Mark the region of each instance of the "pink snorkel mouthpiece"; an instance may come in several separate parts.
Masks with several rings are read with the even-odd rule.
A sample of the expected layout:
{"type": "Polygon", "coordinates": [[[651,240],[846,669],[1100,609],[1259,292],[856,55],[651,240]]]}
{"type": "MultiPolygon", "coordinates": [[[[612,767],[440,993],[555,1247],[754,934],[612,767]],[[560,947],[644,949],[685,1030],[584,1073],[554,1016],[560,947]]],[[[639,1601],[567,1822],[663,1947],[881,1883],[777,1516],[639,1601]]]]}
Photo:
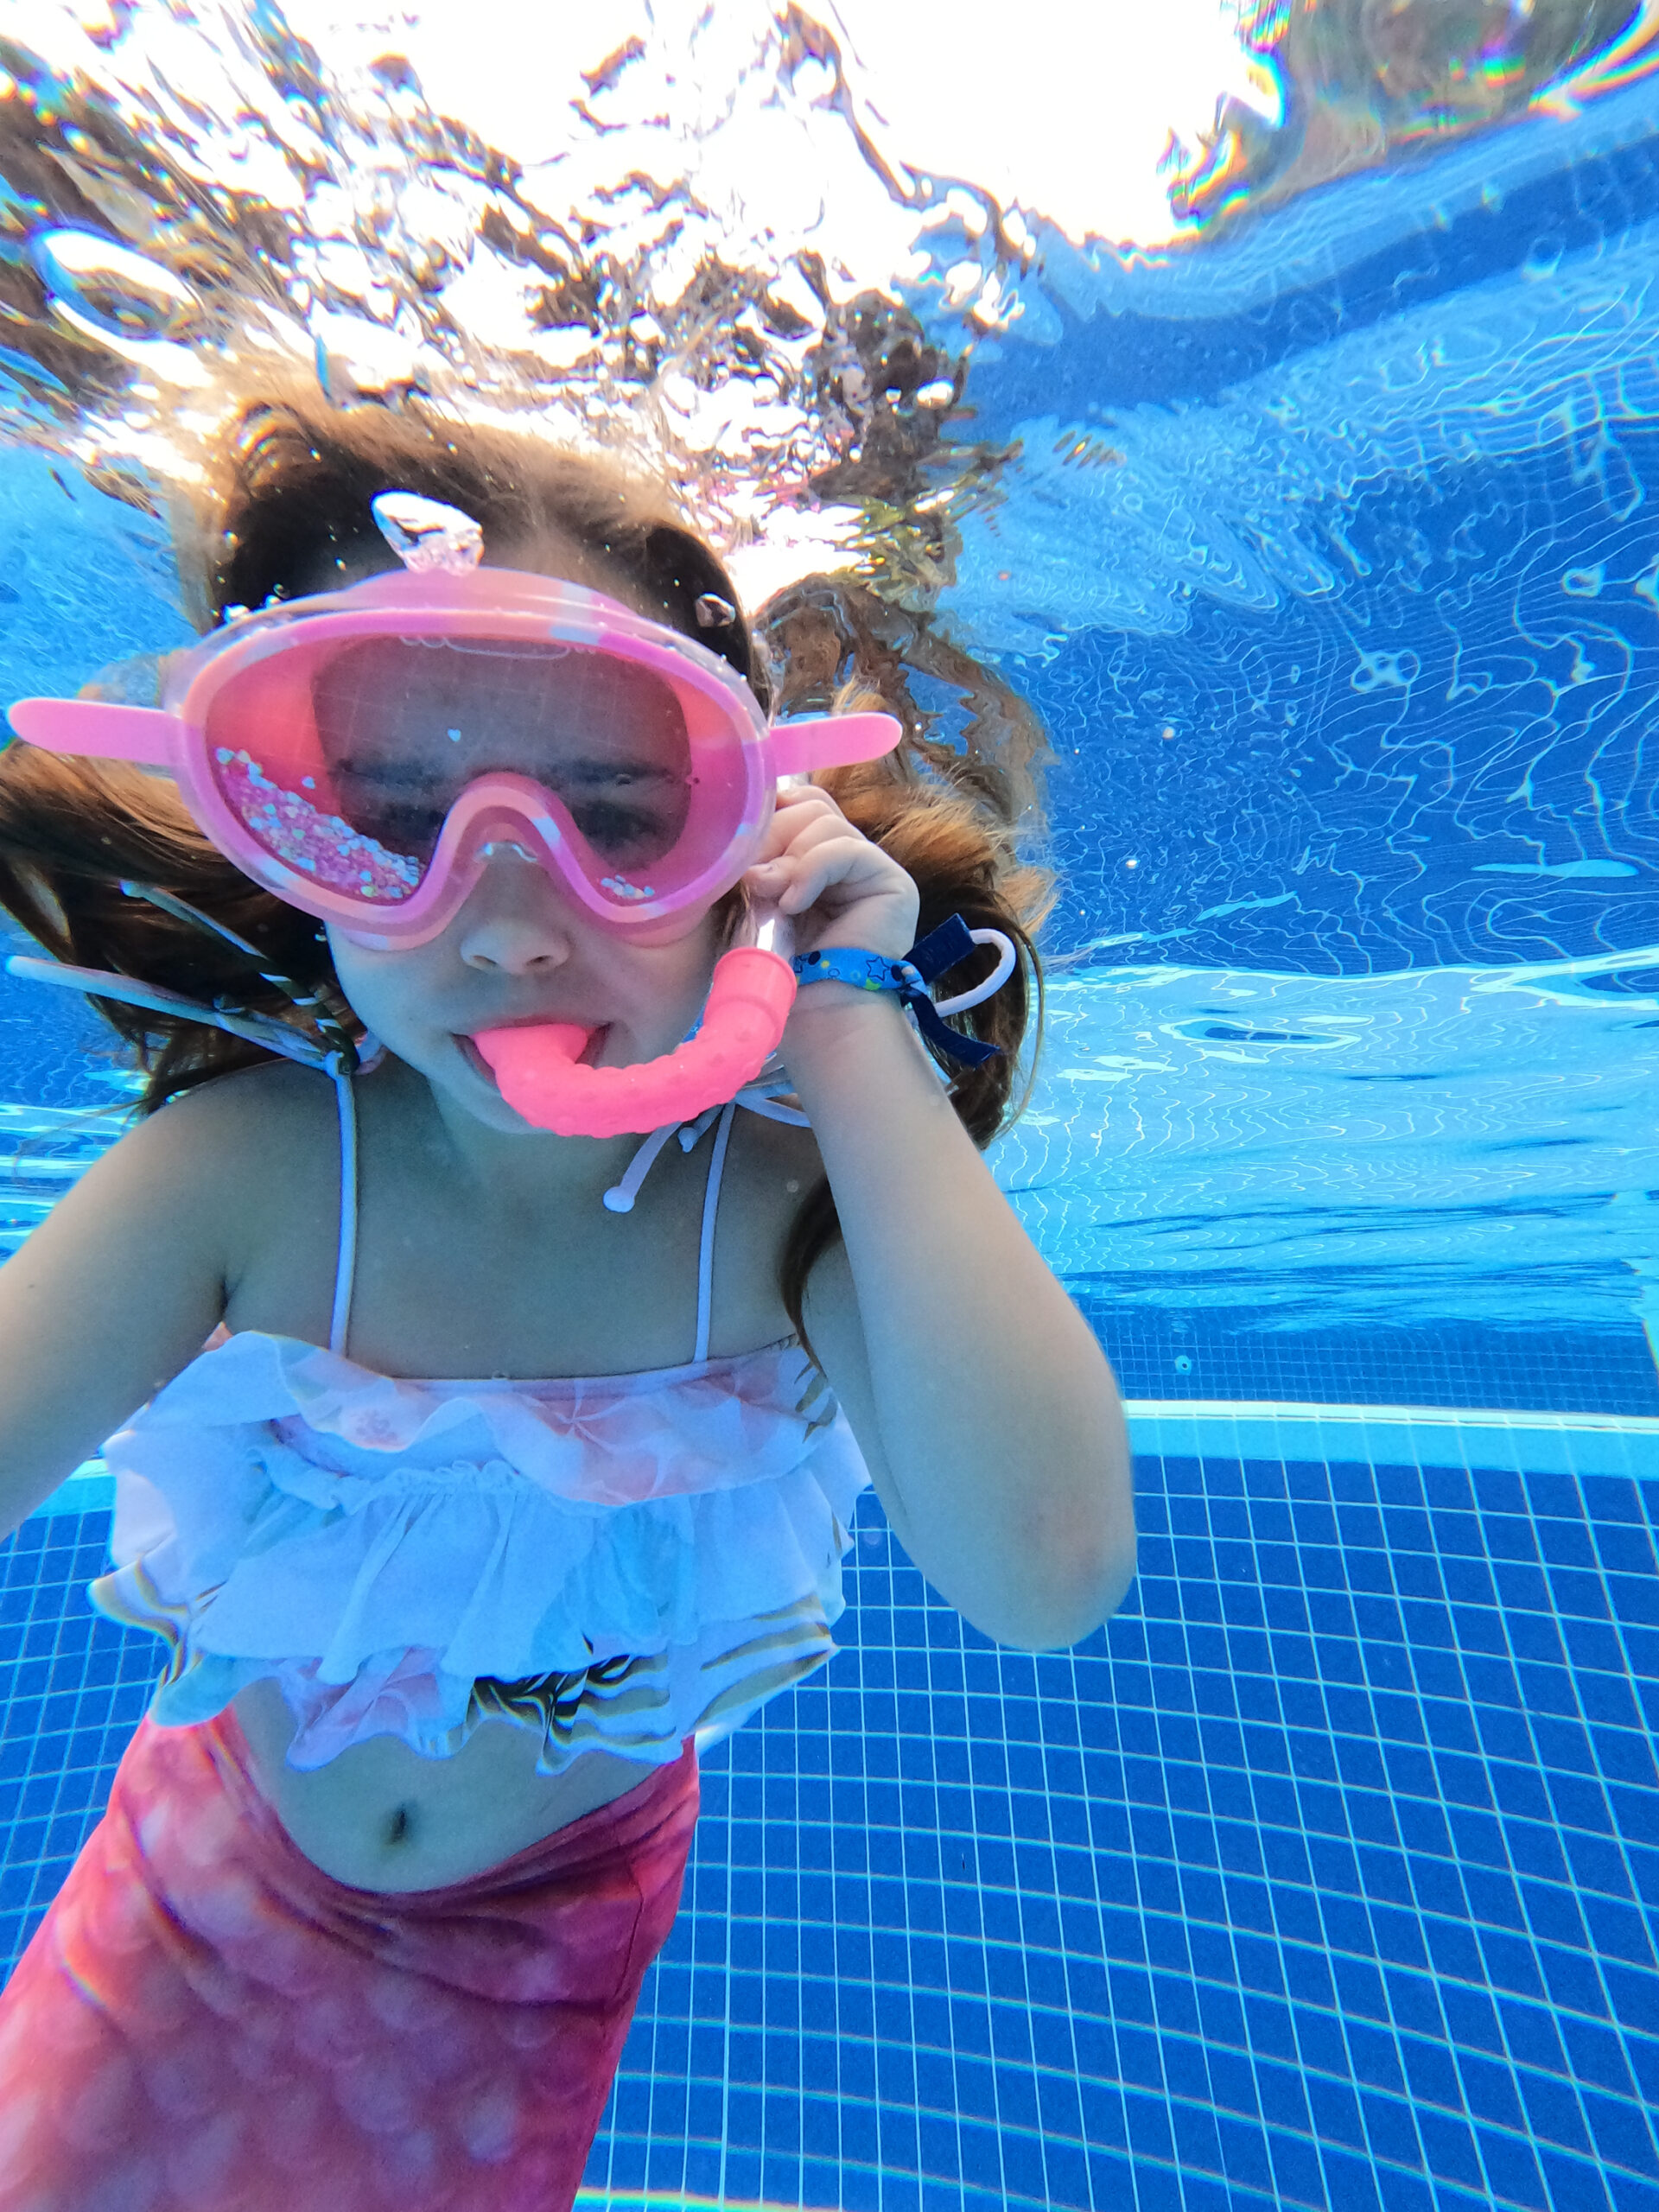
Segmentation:
{"type": "Polygon", "coordinates": [[[727,952],[716,964],[701,1027],[696,1037],[652,1062],[621,1067],[589,1067],[578,1063],[591,1033],[577,1026],[553,1023],[499,1028],[475,1033],[473,1042],[495,1077],[503,1098],[531,1125],[563,1136],[606,1137],[641,1133],[696,1119],[711,1106],[726,1103],[756,1077],[779,1045],[798,986],[789,963],[774,951],[748,944],[727,952]]]}

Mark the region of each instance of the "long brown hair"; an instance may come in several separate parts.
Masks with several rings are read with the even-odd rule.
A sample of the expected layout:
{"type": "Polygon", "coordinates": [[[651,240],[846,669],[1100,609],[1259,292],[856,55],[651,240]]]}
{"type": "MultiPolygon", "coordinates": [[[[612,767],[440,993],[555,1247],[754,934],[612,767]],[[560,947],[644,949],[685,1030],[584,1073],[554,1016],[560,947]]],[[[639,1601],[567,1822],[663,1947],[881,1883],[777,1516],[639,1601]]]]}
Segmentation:
{"type": "MultiPolygon", "coordinates": [[[[906,741],[888,760],[819,776],[851,821],[904,866],[921,892],[921,934],[959,912],[971,927],[1000,928],[1020,947],[1015,976],[961,1024],[1002,1052],[977,1069],[952,1071],[951,1100],[975,1142],[983,1147],[1023,1104],[1021,1048],[1033,1010],[1040,1021],[1041,973],[1031,936],[1051,902],[1050,878],[1016,854],[1016,830],[1031,830],[1041,728],[1013,692],[910,615],[897,642],[877,603],[837,578],[795,586],[765,611],[758,637],[741,617],[711,629],[697,620],[696,601],[711,594],[736,610],[738,594],[720,563],[653,486],[607,460],[562,453],[533,436],[365,409],[342,414],[288,391],[245,408],[213,455],[201,490],[174,518],[188,605],[204,630],[236,607],[255,607],[397,565],[372,521],[369,500],[391,486],[460,505],[481,524],[486,561],[531,567],[537,547],[557,549],[560,574],[608,590],[723,654],[767,708],[883,703],[903,718],[906,741]],[[938,741],[912,693],[905,667],[957,682],[979,700],[963,752],[938,741]]],[[[340,994],[323,930],[251,882],[202,836],[167,779],[11,743],[0,756],[0,904],[59,961],[112,971],[232,1011],[303,1021],[278,976],[361,1033],[340,994]],[[257,947],[258,960],[122,887],[128,881],[181,900],[257,947]]],[[[95,998],[92,1001],[134,1052],[146,1079],[138,1110],[148,1114],[201,1081],[271,1058],[259,1047],[201,1023],[95,998]]],[[[806,1195],[785,1243],[780,1287],[798,1330],[807,1274],[838,1230],[827,1182],[806,1195]]],[[[991,955],[980,949],[949,981],[958,990],[988,971],[991,955]]],[[[125,669],[101,688],[143,691],[143,672],[125,669]]],[[[741,893],[728,894],[723,921],[741,912],[741,893]]]]}

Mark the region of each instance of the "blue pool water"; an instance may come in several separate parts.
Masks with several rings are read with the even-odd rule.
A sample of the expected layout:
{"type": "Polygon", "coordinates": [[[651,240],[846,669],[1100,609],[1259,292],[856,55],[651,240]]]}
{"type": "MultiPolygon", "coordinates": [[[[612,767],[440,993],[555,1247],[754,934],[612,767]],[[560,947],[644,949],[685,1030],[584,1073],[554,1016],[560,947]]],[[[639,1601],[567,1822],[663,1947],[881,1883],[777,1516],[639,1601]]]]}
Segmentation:
{"type": "MultiPolygon", "coordinates": [[[[1536,115],[1309,190],[1186,254],[1116,254],[1033,222],[1020,315],[974,352],[972,435],[1002,452],[995,498],[962,507],[941,618],[1042,711],[1053,746],[1049,1027],[1033,1108],[994,1155],[1001,1183],[1112,1356],[1130,1406],[1142,1549],[1138,1582],[1118,1617],[1072,1652],[1031,1656],[992,1647],[932,1594],[864,1500],[835,1662],[709,1756],[685,1909],[642,2000],[583,2202],[950,2212],[1223,2212],[1228,2207],[1659,2212],[1659,91],[1646,79],[1564,115],[1536,115]]],[[[0,1554],[0,1914],[8,1957],[24,1944],[93,1821],[156,1677],[156,1648],[87,1609],[109,1529],[98,1468],[71,1480],[0,1554]]],[[[0,454],[0,677],[11,692],[73,687],[109,660],[185,637],[160,527],[21,448],[0,454]]],[[[0,980],[0,1238],[13,1247],[114,1129],[126,1083],[79,1010],[0,980]]],[[[942,346],[961,332],[937,267],[894,289],[942,346]]]]}

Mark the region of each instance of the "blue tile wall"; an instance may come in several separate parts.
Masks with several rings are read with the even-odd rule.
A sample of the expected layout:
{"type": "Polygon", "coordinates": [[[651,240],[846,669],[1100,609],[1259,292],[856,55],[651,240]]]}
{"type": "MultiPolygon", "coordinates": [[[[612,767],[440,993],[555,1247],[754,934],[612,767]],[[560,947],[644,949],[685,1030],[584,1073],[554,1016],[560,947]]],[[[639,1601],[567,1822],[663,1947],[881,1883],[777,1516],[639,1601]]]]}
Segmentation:
{"type": "Polygon", "coordinates": [[[1659,2158],[1643,2107],[1659,2097],[1659,1809],[1653,1743],[1659,1636],[1650,1484],[1408,1467],[1157,1460],[1140,1463],[1142,1570],[1130,1605],[1076,1653],[1029,1656],[992,1649],[931,1597],[873,1513],[860,1534],[854,1601],[833,1668],[706,1764],[705,1809],[686,1910],[640,2012],[590,2184],[848,2207],[1510,2206],[1656,2212],[1659,2158]]]}
{"type": "Polygon", "coordinates": [[[35,1516],[0,1548],[0,1951],[6,1972],[21,1951],[105,1804],[116,1764],[152,1695],[158,1672],[155,1638],[122,1629],[92,1611],[84,1597],[86,1583],[106,1567],[110,1515],[104,1512],[35,1516]]]}
{"type": "MultiPolygon", "coordinates": [[[[1000,2206],[1200,2212],[1280,2205],[1421,2212],[1659,2212],[1659,1802],[1653,1732],[1659,1713],[1658,1483],[1420,1466],[1148,1459],[1139,1463],[1141,1571],[1128,1605],[1074,1651],[1031,1656],[992,1647],[933,1597],[865,1501],[835,1662],[704,1761],[704,1808],[680,1921],[647,1986],[587,2181],[594,2206],[663,2196],[879,2212],[985,2212],[1000,2206]]],[[[0,1554],[7,1626],[0,1799],[9,1854],[0,1885],[10,1951],[26,1941],[97,1813],[156,1669],[155,1645],[88,1613],[79,1586],[102,1563],[103,1516],[33,1520],[0,1554]]]]}

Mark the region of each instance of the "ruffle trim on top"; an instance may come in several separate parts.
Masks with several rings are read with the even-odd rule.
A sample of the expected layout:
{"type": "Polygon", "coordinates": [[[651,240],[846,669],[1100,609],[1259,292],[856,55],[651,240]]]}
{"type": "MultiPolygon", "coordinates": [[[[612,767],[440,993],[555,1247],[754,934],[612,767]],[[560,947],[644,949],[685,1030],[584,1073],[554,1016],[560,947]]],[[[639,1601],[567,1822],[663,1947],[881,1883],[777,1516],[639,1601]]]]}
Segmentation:
{"type": "Polygon", "coordinates": [[[187,1726],[213,1717],[253,1680],[276,1680],[296,1727],[285,1763],[298,1770],[315,1770],[353,1745],[391,1733],[427,1758],[453,1757],[483,1723],[493,1720],[526,1729],[538,1738],[537,1772],[553,1777],[586,1751],[600,1749],[653,1764],[671,1764],[690,1735],[704,1748],[732,1732],[769,1699],[817,1669],[836,1651],[820,1605],[810,1597],[761,1618],[709,1630],[696,1648],[679,1646],[652,1655],[622,1655],[574,1672],[510,1680],[480,1677],[470,1682],[446,1672],[430,1649],[394,1649],[365,1662],[349,1684],[321,1681],[315,1660],[235,1659],[194,1649],[171,1609],[158,1604],[140,1565],[91,1585],[92,1602],[108,1617],[162,1635],[169,1645],[169,1664],[150,1712],[158,1726],[187,1726]]]}
{"type": "Polygon", "coordinates": [[[203,1354],[105,1447],[118,1480],[113,1570],[88,1592],[99,1611],[163,1636],[170,1655],[152,1714],[163,1726],[207,1719],[253,1679],[276,1677],[298,1726],[288,1763],[314,1768],[372,1734],[396,1733],[427,1756],[448,1756],[489,1718],[537,1729],[543,1773],[597,1745],[653,1763],[675,1757],[686,1735],[728,1727],[829,1657],[855,1502],[869,1478],[828,1388],[795,1344],[664,1375],[504,1386],[393,1381],[296,1341],[244,1333],[203,1354]]]}

